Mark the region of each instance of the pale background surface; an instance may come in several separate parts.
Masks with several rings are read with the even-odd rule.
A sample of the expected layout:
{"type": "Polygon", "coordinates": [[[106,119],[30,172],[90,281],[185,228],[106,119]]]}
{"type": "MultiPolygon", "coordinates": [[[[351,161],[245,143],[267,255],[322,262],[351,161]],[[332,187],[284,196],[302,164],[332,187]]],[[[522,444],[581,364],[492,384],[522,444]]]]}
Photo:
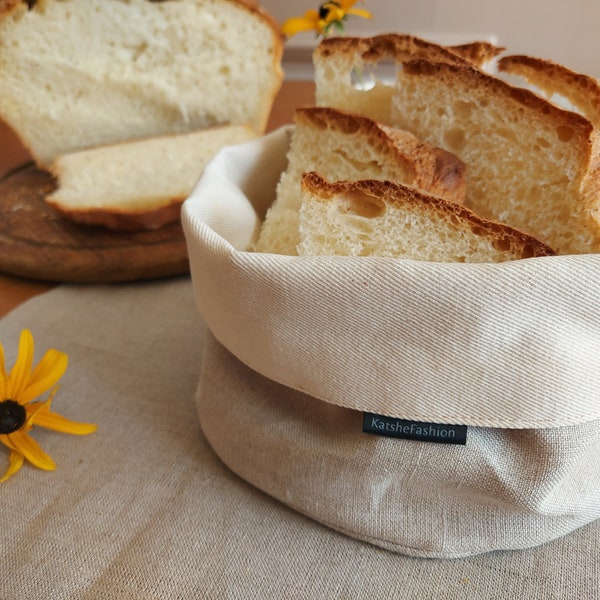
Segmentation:
{"type": "MultiPolygon", "coordinates": [[[[600,20],[600,3],[596,0],[566,0],[550,2],[546,0],[508,0],[501,2],[486,0],[422,0],[410,2],[406,0],[367,0],[364,4],[358,3],[357,7],[366,8],[374,14],[374,20],[354,18],[348,21],[346,33],[352,35],[370,35],[376,33],[392,32],[417,34],[442,43],[462,42],[484,37],[508,48],[511,53],[521,53],[548,58],[559,62],[572,69],[600,78],[600,38],[597,33],[600,20]]],[[[309,8],[317,8],[321,0],[262,0],[263,5],[280,23],[290,16],[300,16],[309,8]]],[[[289,49],[315,42],[314,34],[291,38],[286,44],[289,49]]]]}

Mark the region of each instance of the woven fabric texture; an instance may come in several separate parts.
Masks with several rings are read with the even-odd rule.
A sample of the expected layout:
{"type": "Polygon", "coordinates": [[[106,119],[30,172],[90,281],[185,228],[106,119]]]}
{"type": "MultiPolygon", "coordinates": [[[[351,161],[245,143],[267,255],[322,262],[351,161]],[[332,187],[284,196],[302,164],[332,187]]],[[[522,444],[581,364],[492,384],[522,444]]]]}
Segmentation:
{"type": "Polygon", "coordinates": [[[443,264],[375,257],[293,257],[244,251],[255,235],[262,214],[272,197],[288,143],[289,127],[257,141],[224,150],[207,169],[191,197],[184,202],[183,215],[196,298],[200,313],[217,339],[245,364],[271,379],[325,401],[348,408],[416,420],[504,428],[546,428],[600,420],[597,392],[600,385],[600,255],[546,257],[498,264],[443,264]]]}
{"type": "Polygon", "coordinates": [[[209,363],[198,401],[207,436],[219,455],[236,473],[290,506],[342,532],[410,555],[450,558],[494,550],[526,548],[554,539],[600,517],[600,408],[597,400],[600,387],[600,255],[545,257],[498,264],[444,264],[392,258],[328,256],[309,257],[285,256],[247,251],[275,187],[289,143],[289,126],[260,140],[222,151],[209,167],[183,209],[196,304],[211,333],[240,362],[280,387],[245,380],[236,387],[240,365],[235,362],[209,363]],[[361,411],[427,423],[468,425],[470,429],[466,446],[444,446],[361,434],[361,411]]]}
{"type": "Polygon", "coordinates": [[[239,479],[217,458],[200,429],[193,400],[200,373],[204,327],[195,310],[190,281],[184,278],[150,283],[107,286],[65,286],[27,302],[0,321],[0,336],[10,365],[14,359],[20,328],[30,327],[35,337],[37,353],[52,346],[69,353],[70,364],[54,403],[55,410],[71,418],[99,423],[98,432],[81,438],[36,429],[34,436],[59,465],[52,474],[26,466],[0,488],[0,554],[1,558],[0,597],[4,600],[194,600],[343,598],[348,599],[492,600],[517,597],[540,600],[596,597],[600,578],[600,525],[596,522],[557,540],[530,550],[490,553],[467,559],[445,560],[409,558],[342,535],[299,514],[239,479]]]}

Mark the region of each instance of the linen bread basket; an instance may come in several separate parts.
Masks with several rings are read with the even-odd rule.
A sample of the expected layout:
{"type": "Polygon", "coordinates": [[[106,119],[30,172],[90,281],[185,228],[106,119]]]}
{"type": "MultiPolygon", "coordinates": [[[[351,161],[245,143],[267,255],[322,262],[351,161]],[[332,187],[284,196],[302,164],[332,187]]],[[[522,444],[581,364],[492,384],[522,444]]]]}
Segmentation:
{"type": "Polygon", "coordinates": [[[275,187],[286,162],[291,125],[258,140],[222,150],[209,165],[182,210],[196,306],[209,331],[196,399],[202,429],[217,455],[240,477],[292,508],[332,528],[381,547],[413,556],[455,558],[496,550],[522,549],[548,542],[600,517],[600,255],[542,257],[498,264],[449,264],[374,257],[293,257],[247,251],[275,194],[275,187]]]}

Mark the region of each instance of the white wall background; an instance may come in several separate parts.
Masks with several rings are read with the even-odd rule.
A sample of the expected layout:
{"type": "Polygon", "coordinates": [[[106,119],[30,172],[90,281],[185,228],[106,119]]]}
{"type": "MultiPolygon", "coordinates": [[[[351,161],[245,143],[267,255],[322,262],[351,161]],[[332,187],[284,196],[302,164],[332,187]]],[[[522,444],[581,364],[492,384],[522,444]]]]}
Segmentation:
{"type": "MultiPolygon", "coordinates": [[[[370,35],[376,33],[398,32],[426,36],[442,43],[461,42],[484,36],[494,36],[494,40],[512,53],[525,54],[552,59],[572,69],[600,78],[600,0],[411,0],[368,0],[355,6],[370,10],[375,15],[371,21],[353,17],[347,22],[346,35],[370,35]]],[[[259,0],[280,24],[288,17],[301,15],[309,8],[318,8],[320,0],[259,0]]],[[[316,39],[312,33],[291,38],[286,43],[286,51],[288,55],[298,48],[314,45],[316,39]]]]}

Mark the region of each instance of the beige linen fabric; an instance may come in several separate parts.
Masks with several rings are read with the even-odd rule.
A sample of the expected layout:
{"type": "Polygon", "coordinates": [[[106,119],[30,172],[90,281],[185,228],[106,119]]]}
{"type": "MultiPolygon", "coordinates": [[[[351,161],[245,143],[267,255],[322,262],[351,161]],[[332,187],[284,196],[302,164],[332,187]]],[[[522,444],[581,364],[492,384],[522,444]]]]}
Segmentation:
{"type": "Polygon", "coordinates": [[[269,203],[289,144],[290,127],[259,140],[220,152],[182,209],[198,311],[217,340],[244,364],[282,387],[240,396],[243,386],[221,389],[209,374],[219,370],[235,379],[238,363],[212,363],[197,402],[208,439],[224,461],[242,477],[300,511],[339,530],[385,547],[418,556],[455,557],[493,550],[522,548],[546,542],[600,517],[600,277],[600,255],[547,257],[500,264],[445,264],[372,257],[294,257],[246,252],[269,203]],[[466,447],[381,439],[360,434],[360,410],[410,420],[471,426],[466,447]],[[280,424],[286,421],[295,436],[280,424]]]}
{"type": "Polygon", "coordinates": [[[466,446],[397,439],[362,433],[362,413],[325,403],[264,378],[238,361],[210,336],[207,345],[197,404],[204,433],[214,450],[235,473],[293,508],[337,530],[385,548],[413,556],[456,558],[493,550],[522,549],[552,540],[600,516],[600,436],[598,423],[548,429],[507,430],[476,427],[469,428],[466,446]]]}
{"type": "MultiPolygon", "coordinates": [[[[190,282],[184,278],[115,286],[65,286],[26,303],[0,321],[0,339],[12,364],[21,327],[30,327],[36,337],[37,355],[52,345],[69,353],[70,364],[55,402],[55,409],[72,418],[98,422],[99,430],[91,436],[77,437],[37,430],[33,434],[59,465],[57,471],[48,474],[27,466],[0,488],[0,554],[1,558],[0,597],[4,600],[105,600],[346,599],[493,600],[511,598],[542,600],[597,597],[600,574],[600,526],[597,521],[553,542],[529,550],[493,553],[450,561],[408,558],[347,537],[300,515],[237,478],[216,457],[200,431],[194,408],[194,393],[199,376],[204,327],[195,310],[190,282]]],[[[226,385],[231,378],[221,370],[216,374],[226,385]]],[[[4,461],[9,454],[0,449],[4,461]]]]}

